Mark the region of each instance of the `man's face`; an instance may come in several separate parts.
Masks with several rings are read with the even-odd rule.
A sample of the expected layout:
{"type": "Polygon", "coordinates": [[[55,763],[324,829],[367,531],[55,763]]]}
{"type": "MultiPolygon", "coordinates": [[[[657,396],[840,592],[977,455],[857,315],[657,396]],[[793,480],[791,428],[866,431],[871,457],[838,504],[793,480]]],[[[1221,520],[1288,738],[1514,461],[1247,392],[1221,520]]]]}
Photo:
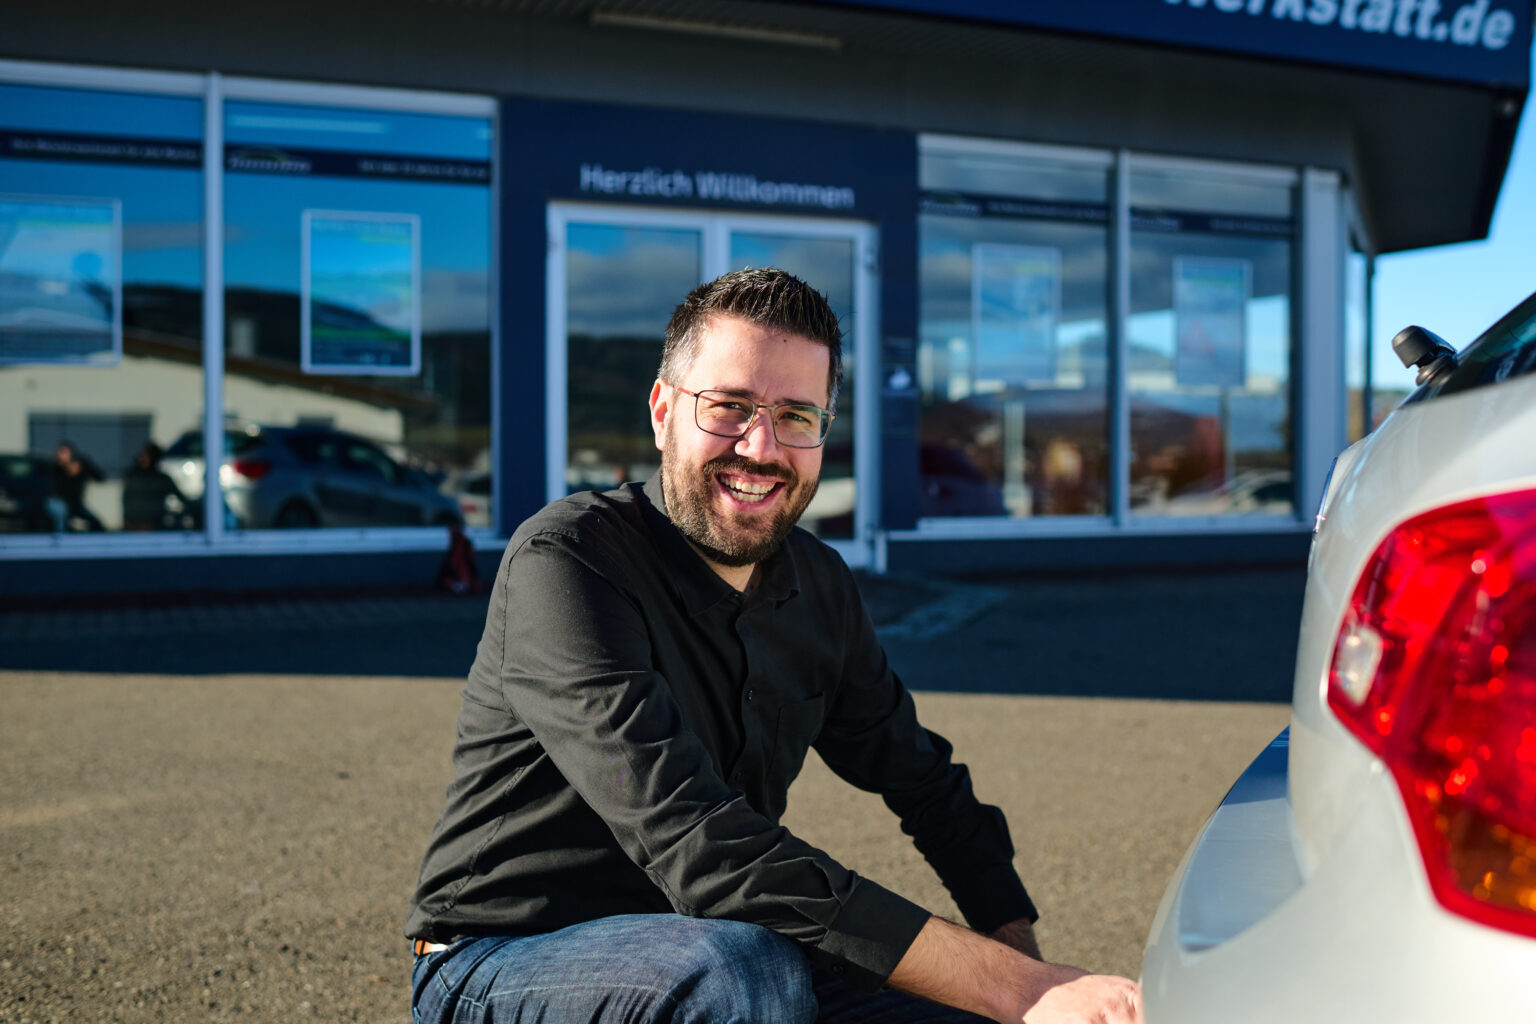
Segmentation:
{"type": "Polygon", "coordinates": [[[774,552],[801,516],[817,490],[823,450],[781,446],[774,437],[768,412],[760,411],[743,437],[734,439],[708,434],[696,425],[693,397],[676,392],[670,384],[695,392],[706,390],[728,391],[759,403],[807,403],[825,408],[830,400],[827,388],[830,354],[827,347],[802,337],[762,327],[734,317],[716,316],[705,328],[694,363],[681,374],[685,379],[655,384],[650,401],[655,441],[661,450],[664,493],[670,518],[713,564],[731,567],[753,566],[774,552]]]}

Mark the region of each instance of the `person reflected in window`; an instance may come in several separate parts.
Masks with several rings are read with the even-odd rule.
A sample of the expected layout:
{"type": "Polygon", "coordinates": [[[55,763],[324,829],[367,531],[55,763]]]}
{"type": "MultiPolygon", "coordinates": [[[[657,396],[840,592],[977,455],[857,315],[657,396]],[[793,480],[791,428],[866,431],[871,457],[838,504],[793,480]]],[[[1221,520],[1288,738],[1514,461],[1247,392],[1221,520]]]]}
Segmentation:
{"type": "Polygon", "coordinates": [[[72,441],[59,442],[55,451],[53,502],[51,508],[54,514],[56,532],[79,530],[98,532],[106,529],[101,521],[83,502],[87,483],[100,481],[105,478],[98,466],[81,452],[72,441]]]}
{"type": "Polygon", "coordinates": [[[190,505],[170,476],[159,467],[164,451],[152,441],[146,441],[139,451],[124,477],[122,498],[123,506],[123,530],[128,531],[147,531],[175,528],[177,516],[190,505]]]}

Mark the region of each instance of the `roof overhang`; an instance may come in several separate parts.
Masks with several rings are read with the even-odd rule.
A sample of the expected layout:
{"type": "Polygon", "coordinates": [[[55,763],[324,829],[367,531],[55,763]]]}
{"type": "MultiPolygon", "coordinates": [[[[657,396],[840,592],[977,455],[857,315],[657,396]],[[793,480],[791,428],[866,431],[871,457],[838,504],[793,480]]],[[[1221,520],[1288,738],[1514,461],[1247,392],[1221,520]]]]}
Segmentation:
{"type": "Polygon", "coordinates": [[[1265,0],[1090,0],[1064,4],[1054,0],[819,0],[822,4],[929,16],[1023,28],[1042,29],[1320,65],[1492,87],[1528,89],[1533,10],[1527,0],[1265,0]]]}
{"type": "Polygon", "coordinates": [[[1072,51],[1071,37],[1117,39],[1183,65],[1182,72],[1209,77],[1212,87],[1254,89],[1335,102],[1347,111],[1355,133],[1357,201],[1378,253],[1486,238],[1530,87],[1536,5],[1527,0],[1408,0],[1383,5],[1343,0],[1096,0],[1067,4],[1044,0],[810,0],[814,3],[919,16],[930,22],[985,24],[1018,32],[1059,32],[1063,57],[1072,51]]]}
{"type": "MultiPolygon", "coordinates": [[[[519,13],[594,18],[594,12],[618,12],[676,24],[765,32],[761,41],[815,46],[920,61],[926,58],[1029,68],[1035,78],[1046,68],[1066,79],[1103,72],[1127,80],[1176,80],[1195,89],[1312,104],[1344,117],[1352,137],[1353,166],[1339,168],[1349,174],[1362,220],[1379,253],[1485,238],[1488,231],[1528,91],[1534,5],[1525,0],[1444,0],[1424,23],[1431,38],[1418,40],[1419,14],[1403,23],[1409,34],[1367,31],[1359,21],[1350,29],[1293,21],[1294,11],[1362,11],[1367,5],[1351,0],[1105,0],[1067,4],[1049,0],[502,0],[494,6],[519,13]],[[1481,11],[1480,29],[1499,13],[1493,33],[1471,45],[1449,38],[1462,7],[1481,11]],[[1433,39],[1442,22],[1447,39],[1433,39]]],[[[1262,130],[1257,130],[1243,152],[1263,150],[1262,130]]],[[[891,126],[943,131],[943,126],[905,123],[891,126]]],[[[1283,146],[1271,146],[1271,158],[1282,158],[1283,146]]]]}

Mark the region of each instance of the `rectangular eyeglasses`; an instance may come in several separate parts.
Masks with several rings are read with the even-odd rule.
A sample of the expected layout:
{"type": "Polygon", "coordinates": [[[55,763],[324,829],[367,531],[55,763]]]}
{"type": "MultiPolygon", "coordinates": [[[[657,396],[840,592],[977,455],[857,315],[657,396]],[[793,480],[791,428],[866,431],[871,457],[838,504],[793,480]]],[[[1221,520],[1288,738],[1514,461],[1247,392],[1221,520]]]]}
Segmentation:
{"type": "Polygon", "coordinates": [[[775,439],[780,445],[798,448],[817,448],[824,442],[834,413],[813,405],[797,403],[763,404],[730,392],[715,390],[693,392],[669,382],[663,381],[679,392],[695,399],[695,421],[699,429],[716,436],[739,439],[748,432],[759,410],[767,411],[775,439]]]}

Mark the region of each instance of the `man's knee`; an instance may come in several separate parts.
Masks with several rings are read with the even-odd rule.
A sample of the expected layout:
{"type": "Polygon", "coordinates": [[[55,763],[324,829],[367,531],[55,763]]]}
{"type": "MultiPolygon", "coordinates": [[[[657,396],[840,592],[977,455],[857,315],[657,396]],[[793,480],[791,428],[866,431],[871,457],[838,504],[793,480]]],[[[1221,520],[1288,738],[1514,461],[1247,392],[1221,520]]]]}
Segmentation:
{"type": "Polygon", "coordinates": [[[812,986],[812,972],[804,955],[793,942],[768,929],[754,925],[730,921],[699,921],[676,917],[689,937],[676,943],[676,974],[673,986],[681,1009],[679,1020],[743,1024],[768,1021],[777,1024],[811,1024],[818,1010],[812,986]]]}

